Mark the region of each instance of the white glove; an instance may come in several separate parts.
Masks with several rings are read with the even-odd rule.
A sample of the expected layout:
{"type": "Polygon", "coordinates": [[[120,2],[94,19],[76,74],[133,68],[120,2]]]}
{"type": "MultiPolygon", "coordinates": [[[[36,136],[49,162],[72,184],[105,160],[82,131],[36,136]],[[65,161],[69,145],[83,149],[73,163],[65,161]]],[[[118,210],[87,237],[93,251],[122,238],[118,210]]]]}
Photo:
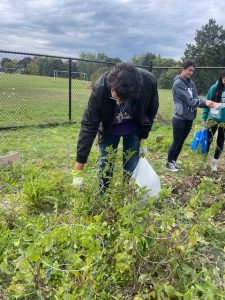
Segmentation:
{"type": "Polygon", "coordinates": [[[83,170],[73,170],[72,173],[73,178],[72,183],[72,184],[74,187],[80,189],[78,190],[82,190],[84,185],[83,170]]]}

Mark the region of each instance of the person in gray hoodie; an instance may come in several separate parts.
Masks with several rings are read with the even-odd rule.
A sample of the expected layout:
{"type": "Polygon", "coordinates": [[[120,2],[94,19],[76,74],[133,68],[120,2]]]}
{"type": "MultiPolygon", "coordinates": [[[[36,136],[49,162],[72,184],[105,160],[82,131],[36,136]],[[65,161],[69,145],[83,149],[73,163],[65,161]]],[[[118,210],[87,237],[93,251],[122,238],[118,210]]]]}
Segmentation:
{"type": "Polygon", "coordinates": [[[194,83],[190,78],[195,70],[195,65],[193,61],[189,60],[183,62],[180,72],[180,75],[178,75],[174,78],[174,82],[172,88],[175,109],[172,121],[173,129],[173,142],[169,149],[168,154],[168,159],[166,164],[166,168],[171,171],[178,171],[178,167],[176,163],[178,157],[182,149],[184,142],[188,136],[190,132],[192,127],[193,121],[196,117],[197,113],[197,107],[202,107],[217,108],[218,104],[210,100],[204,100],[199,98],[196,87],[194,83]]]}

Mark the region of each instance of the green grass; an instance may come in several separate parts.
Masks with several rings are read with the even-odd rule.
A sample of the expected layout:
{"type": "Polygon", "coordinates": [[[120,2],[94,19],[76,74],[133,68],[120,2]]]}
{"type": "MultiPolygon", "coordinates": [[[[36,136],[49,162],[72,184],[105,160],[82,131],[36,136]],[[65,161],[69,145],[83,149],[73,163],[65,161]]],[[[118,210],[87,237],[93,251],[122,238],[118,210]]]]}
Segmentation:
{"type": "Polygon", "coordinates": [[[173,114],[174,106],[172,94],[172,90],[160,89],[158,90],[159,96],[159,108],[158,112],[162,118],[168,121],[169,120],[171,120],[173,114]]]}
{"type": "Polygon", "coordinates": [[[98,149],[94,143],[85,171],[85,188],[83,192],[76,191],[71,185],[71,172],[75,159],[75,150],[79,127],[71,125],[43,128],[27,128],[15,130],[5,130],[1,132],[0,155],[17,150],[21,156],[21,160],[12,166],[7,166],[0,169],[1,194],[0,207],[0,298],[9,300],[18,299],[36,300],[43,299],[114,299],[118,300],[127,299],[194,299],[198,300],[213,299],[224,300],[224,247],[225,243],[224,220],[225,195],[224,176],[224,154],[221,159],[218,173],[212,174],[204,157],[189,150],[192,134],[187,139],[179,160],[182,170],[176,174],[168,172],[165,168],[167,151],[172,139],[172,127],[161,123],[155,123],[148,139],[149,152],[146,157],[161,179],[162,192],[158,199],[150,199],[146,207],[140,206],[141,194],[137,194],[133,186],[125,186],[121,177],[121,159],[115,165],[114,183],[106,198],[98,198],[97,167],[98,149]],[[64,272],[56,269],[79,269],[93,264],[83,271],[64,272]],[[50,268],[46,263],[56,268],[50,268]]]}
{"type": "MultiPolygon", "coordinates": [[[[53,77],[36,76],[16,74],[2,74],[0,80],[0,127],[24,125],[45,124],[61,122],[68,122],[68,79],[57,78],[55,81],[53,77]]],[[[78,80],[72,80],[72,121],[80,121],[89,96],[91,91],[90,86],[90,82],[78,80]]]]}
{"type": "MultiPolygon", "coordinates": [[[[68,122],[68,79],[58,78],[55,81],[53,77],[36,76],[16,74],[2,74],[0,78],[0,127],[27,125],[49,124],[53,123],[68,122]]],[[[79,80],[72,80],[72,121],[80,122],[91,91],[90,82],[79,80]]],[[[170,90],[161,89],[159,92],[159,101],[160,99],[159,114],[166,119],[170,119],[172,115],[173,105],[172,95],[170,90]]]]}

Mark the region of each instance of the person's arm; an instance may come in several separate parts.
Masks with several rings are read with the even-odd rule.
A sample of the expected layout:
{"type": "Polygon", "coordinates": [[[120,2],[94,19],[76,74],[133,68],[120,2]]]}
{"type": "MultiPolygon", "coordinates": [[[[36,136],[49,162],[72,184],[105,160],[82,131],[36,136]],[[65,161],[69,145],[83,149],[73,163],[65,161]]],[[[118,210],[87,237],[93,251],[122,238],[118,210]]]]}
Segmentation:
{"type": "Polygon", "coordinates": [[[74,169],[80,171],[82,171],[84,168],[85,164],[83,163],[75,162],[74,169]]]}
{"type": "Polygon", "coordinates": [[[83,165],[85,164],[87,160],[94,140],[96,136],[99,125],[101,120],[100,105],[100,100],[98,97],[96,88],[94,87],[91,95],[89,101],[88,106],[84,114],[83,119],[81,123],[81,127],[78,139],[77,148],[77,155],[76,160],[75,169],[83,169],[83,165]]]}
{"type": "Polygon", "coordinates": [[[147,113],[149,117],[151,125],[152,124],[153,124],[154,119],[158,111],[159,105],[158,95],[157,82],[156,82],[152,84],[152,93],[151,98],[148,109],[147,113]]]}
{"type": "Polygon", "coordinates": [[[95,137],[97,133],[98,127],[101,119],[99,105],[99,100],[96,94],[96,90],[94,87],[89,100],[88,106],[84,114],[83,119],[81,123],[81,129],[79,135],[77,146],[77,156],[73,171],[72,172],[73,179],[72,181],[72,185],[82,191],[84,185],[83,170],[89,154],[95,137]]]}
{"type": "Polygon", "coordinates": [[[192,97],[190,93],[185,88],[183,84],[178,83],[176,86],[175,91],[178,95],[179,98],[189,106],[194,108],[198,107],[203,108],[207,107],[212,108],[218,108],[218,103],[211,101],[212,100],[203,99],[192,97]]]}
{"type": "Polygon", "coordinates": [[[194,108],[201,107],[205,107],[206,105],[206,100],[205,100],[198,98],[194,98],[193,96],[197,96],[194,94],[192,97],[191,95],[187,89],[184,84],[180,83],[176,83],[177,84],[173,87],[175,93],[178,98],[189,106],[194,108]]]}
{"type": "MultiPolygon", "coordinates": [[[[157,83],[156,81],[152,83],[151,82],[152,91],[148,105],[148,106],[144,114],[146,118],[146,122],[144,119],[141,126],[139,135],[141,139],[147,139],[150,131],[153,124],[154,119],[157,113],[159,105],[158,94],[157,83]]],[[[143,142],[142,143],[143,145],[143,142]]]]}
{"type": "MultiPolygon", "coordinates": [[[[206,94],[206,99],[209,100],[213,100],[215,89],[216,88],[215,85],[212,85],[208,91],[207,96],[206,94]]],[[[203,107],[202,114],[201,118],[204,123],[208,118],[209,113],[210,109],[207,107],[205,107],[204,109],[203,107]]]]}

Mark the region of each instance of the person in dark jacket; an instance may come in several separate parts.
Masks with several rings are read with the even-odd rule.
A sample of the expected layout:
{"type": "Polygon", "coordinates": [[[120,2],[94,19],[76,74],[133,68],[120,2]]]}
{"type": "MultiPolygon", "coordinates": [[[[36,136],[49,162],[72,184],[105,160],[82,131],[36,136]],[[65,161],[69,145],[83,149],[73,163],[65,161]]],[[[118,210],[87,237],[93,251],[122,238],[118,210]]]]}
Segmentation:
{"type": "Polygon", "coordinates": [[[204,100],[199,98],[196,87],[194,83],[190,78],[193,73],[195,69],[195,65],[193,61],[189,60],[183,62],[180,74],[175,77],[172,89],[173,96],[175,109],[174,114],[172,121],[173,129],[173,142],[169,149],[168,153],[168,157],[166,165],[167,169],[173,172],[178,171],[178,167],[176,163],[178,157],[182,149],[184,142],[188,136],[190,132],[192,127],[193,121],[196,117],[197,113],[197,107],[202,107],[217,108],[218,104],[212,101],[208,100],[204,100]]]}
{"type": "Polygon", "coordinates": [[[158,110],[158,99],[157,82],[155,76],[150,72],[126,63],[116,64],[110,71],[105,73],[97,79],[92,91],[87,108],[84,114],[78,139],[77,148],[77,157],[73,172],[73,185],[80,188],[83,184],[83,170],[88,158],[94,140],[98,132],[98,140],[100,153],[99,164],[99,180],[100,192],[104,193],[108,187],[113,173],[113,163],[108,163],[107,159],[109,155],[108,151],[109,147],[116,151],[121,137],[123,137],[123,164],[124,176],[129,178],[137,165],[139,159],[139,155],[146,151],[146,142],[153,123],[154,118],[158,110]],[[132,157],[127,158],[127,152],[133,153],[132,157]]]}

